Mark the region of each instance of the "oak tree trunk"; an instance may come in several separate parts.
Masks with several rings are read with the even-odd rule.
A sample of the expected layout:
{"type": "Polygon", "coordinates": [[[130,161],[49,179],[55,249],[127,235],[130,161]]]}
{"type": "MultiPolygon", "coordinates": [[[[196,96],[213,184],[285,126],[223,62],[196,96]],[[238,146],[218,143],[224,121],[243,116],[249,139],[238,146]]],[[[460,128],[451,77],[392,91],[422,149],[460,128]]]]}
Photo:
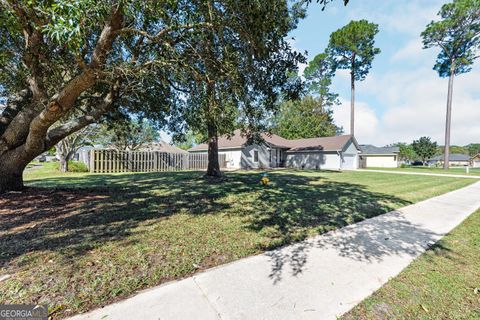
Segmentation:
{"type": "Polygon", "coordinates": [[[67,172],[68,172],[68,161],[66,157],[60,157],[60,171],[64,173],[67,172]]]}
{"type": "Polygon", "coordinates": [[[444,169],[448,171],[449,167],[450,142],[451,120],[452,106],[453,84],[455,72],[454,71],[454,66],[452,63],[452,69],[451,67],[448,85],[447,104],[446,116],[445,137],[444,160],[444,169]]]}
{"type": "Polygon", "coordinates": [[[216,129],[214,126],[210,125],[208,129],[208,163],[206,177],[221,177],[222,175],[219,164],[218,157],[218,134],[216,129]]]}
{"type": "Polygon", "coordinates": [[[24,189],[23,176],[23,172],[26,166],[29,161],[17,158],[19,157],[13,153],[5,153],[0,156],[0,163],[2,164],[0,167],[0,193],[8,191],[20,191],[24,189]]]}

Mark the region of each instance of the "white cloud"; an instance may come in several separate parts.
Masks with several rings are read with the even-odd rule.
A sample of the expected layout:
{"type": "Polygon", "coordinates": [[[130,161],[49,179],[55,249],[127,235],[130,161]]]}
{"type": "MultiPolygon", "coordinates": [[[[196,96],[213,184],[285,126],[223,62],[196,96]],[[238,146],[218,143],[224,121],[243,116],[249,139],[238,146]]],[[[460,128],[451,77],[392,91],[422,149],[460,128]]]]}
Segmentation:
{"type": "MultiPolygon", "coordinates": [[[[440,144],[444,144],[444,137],[447,85],[447,79],[442,79],[432,70],[425,66],[414,71],[399,71],[372,78],[365,89],[377,97],[384,109],[374,112],[373,108],[362,102],[356,103],[356,135],[359,142],[383,145],[395,142],[409,142],[422,136],[430,136],[440,144]]],[[[480,97],[473,95],[480,86],[480,72],[478,68],[467,74],[458,76],[455,80],[452,113],[452,122],[451,143],[462,145],[474,142],[480,142],[480,97]]],[[[349,101],[345,99],[343,104],[334,114],[336,122],[348,130],[349,101]]]]}
{"type": "MultiPolygon", "coordinates": [[[[378,120],[373,109],[365,103],[361,102],[357,102],[355,105],[355,135],[359,141],[370,141],[374,139],[378,131],[378,120]]],[[[350,134],[350,100],[340,98],[341,105],[334,107],[334,118],[337,125],[343,127],[345,134],[350,134]]]]}
{"type": "Polygon", "coordinates": [[[386,1],[380,2],[376,0],[364,0],[357,3],[356,10],[352,10],[351,19],[358,19],[358,16],[366,18],[379,24],[382,29],[384,28],[389,31],[414,35],[418,36],[421,31],[425,28],[426,24],[432,20],[436,19],[436,14],[445,0],[423,0],[397,1],[386,1]],[[375,7],[375,11],[370,9],[375,7]]]}

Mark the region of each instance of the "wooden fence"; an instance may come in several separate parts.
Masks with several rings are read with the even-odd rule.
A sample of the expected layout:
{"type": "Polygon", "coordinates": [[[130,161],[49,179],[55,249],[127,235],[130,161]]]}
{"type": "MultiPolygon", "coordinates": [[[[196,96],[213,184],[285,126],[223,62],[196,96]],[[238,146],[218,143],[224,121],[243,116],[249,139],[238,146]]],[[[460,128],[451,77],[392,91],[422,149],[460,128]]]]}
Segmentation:
{"type": "MultiPolygon", "coordinates": [[[[169,171],[192,170],[202,170],[207,168],[208,162],[208,156],[206,153],[198,154],[192,154],[170,153],[155,151],[127,151],[105,150],[90,150],[88,163],[89,171],[95,173],[108,173],[131,172],[156,172],[169,171]]],[[[225,155],[219,155],[220,168],[226,167],[226,162],[225,155]]]]}

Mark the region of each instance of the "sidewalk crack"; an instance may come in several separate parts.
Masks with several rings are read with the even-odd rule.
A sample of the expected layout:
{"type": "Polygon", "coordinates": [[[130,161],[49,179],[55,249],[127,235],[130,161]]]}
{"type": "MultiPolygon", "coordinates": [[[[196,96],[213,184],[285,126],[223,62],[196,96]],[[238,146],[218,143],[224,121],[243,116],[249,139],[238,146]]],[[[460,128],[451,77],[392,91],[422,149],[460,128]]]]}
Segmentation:
{"type": "Polygon", "coordinates": [[[196,280],[196,277],[193,277],[193,281],[197,287],[200,291],[202,295],[205,299],[209,305],[217,315],[218,319],[222,320],[222,317],[220,313],[215,307],[199,284],[196,280]]]}

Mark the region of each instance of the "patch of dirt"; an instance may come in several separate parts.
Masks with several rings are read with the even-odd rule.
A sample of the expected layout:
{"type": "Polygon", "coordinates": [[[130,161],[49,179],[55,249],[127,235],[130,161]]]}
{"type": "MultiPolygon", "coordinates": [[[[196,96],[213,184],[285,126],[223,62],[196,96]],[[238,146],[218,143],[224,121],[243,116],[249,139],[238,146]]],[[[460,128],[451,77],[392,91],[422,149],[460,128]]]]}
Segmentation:
{"type": "Polygon", "coordinates": [[[0,196],[0,235],[8,233],[12,233],[31,228],[33,228],[38,224],[42,224],[46,222],[66,217],[76,213],[76,209],[80,207],[84,207],[90,203],[109,197],[109,190],[105,189],[73,189],[51,188],[27,188],[23,191],[19,192],[8,192],[0,196]]]}

